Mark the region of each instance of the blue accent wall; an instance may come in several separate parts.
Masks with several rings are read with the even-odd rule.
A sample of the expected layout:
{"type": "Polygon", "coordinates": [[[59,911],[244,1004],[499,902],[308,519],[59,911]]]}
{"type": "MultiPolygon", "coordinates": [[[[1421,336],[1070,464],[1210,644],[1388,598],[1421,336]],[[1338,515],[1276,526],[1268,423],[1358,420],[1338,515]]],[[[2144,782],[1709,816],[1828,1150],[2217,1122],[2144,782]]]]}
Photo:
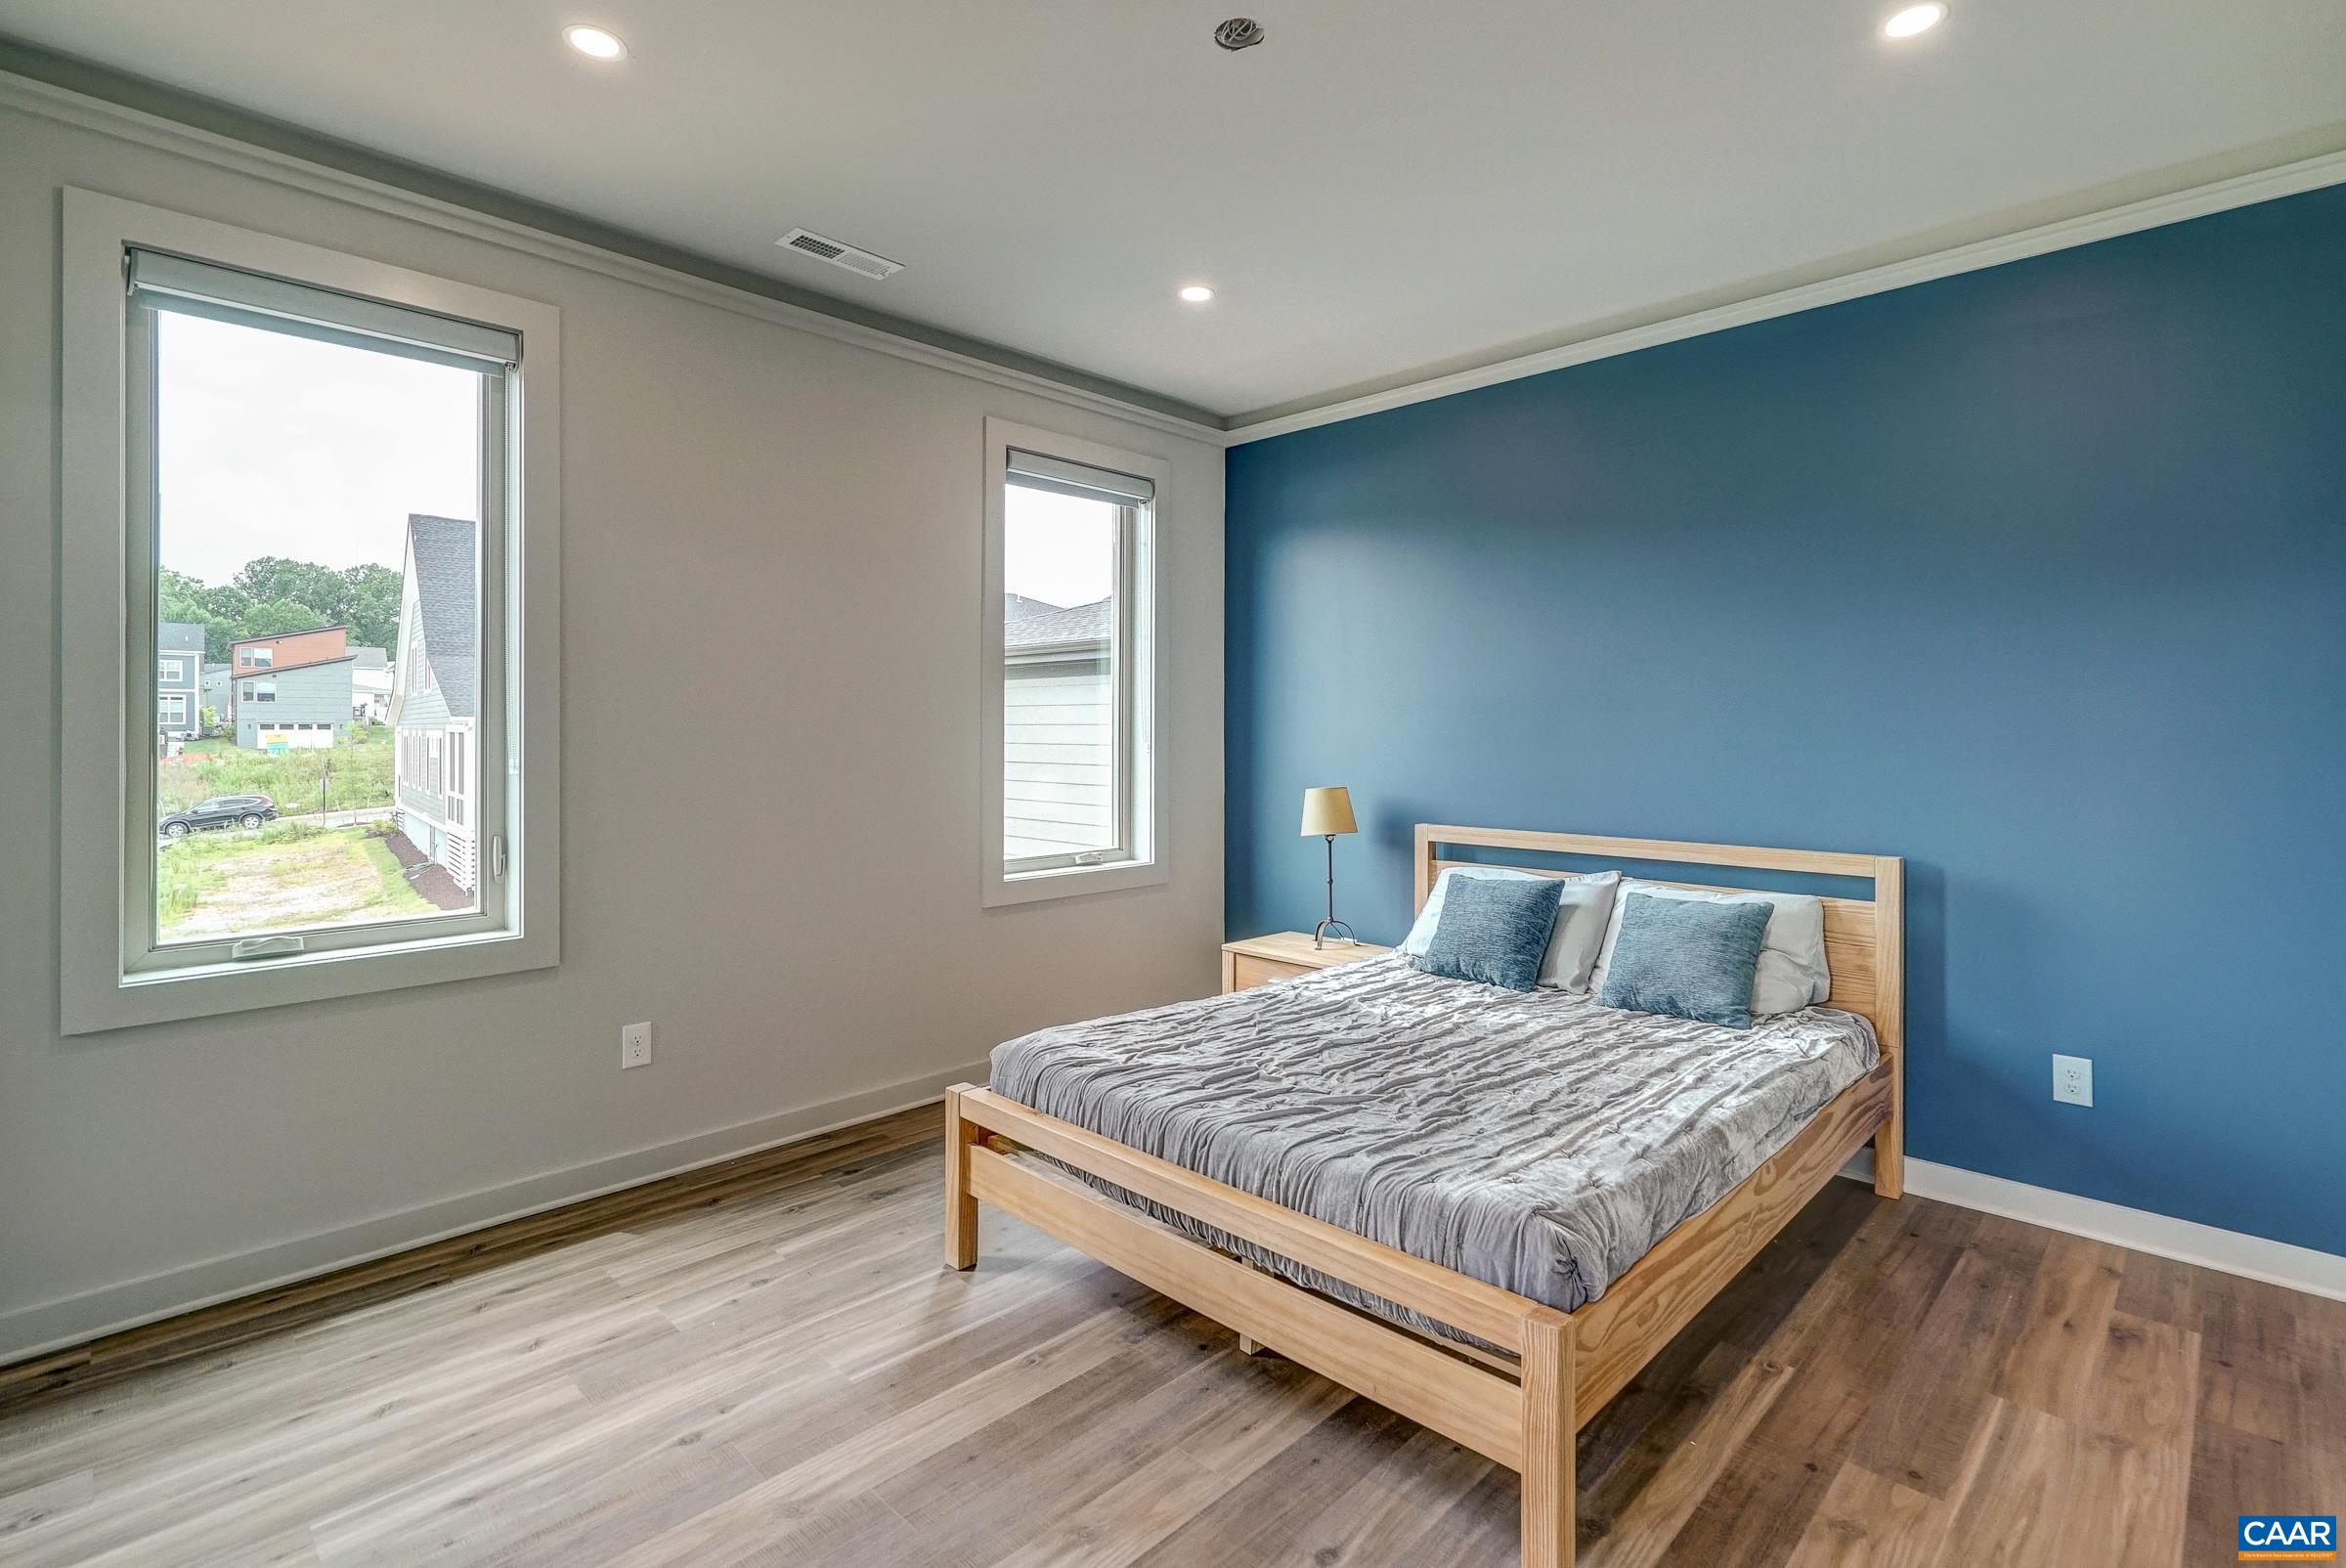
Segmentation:
{"type": "Polygon", "coordinates": [[[1911,1155],[2340,1253],[2346,1244],[2346,188],[2334,188],[1233,449],[1227,462],[1227,926],[1233,936],[1313,925],[1322,904],[1322,845],[1296,833],[1306,785],[1350,785],[1363,834],[1337,844],[1337,905],[1368,939],[1397,941],[1409,925],[1411,825],[1425,820],[1893,853],[1907,856],[1911,1155]],[[2052,1052],[2095,1059],[2095,1107],[2051,1101],[2052,1052]]]}

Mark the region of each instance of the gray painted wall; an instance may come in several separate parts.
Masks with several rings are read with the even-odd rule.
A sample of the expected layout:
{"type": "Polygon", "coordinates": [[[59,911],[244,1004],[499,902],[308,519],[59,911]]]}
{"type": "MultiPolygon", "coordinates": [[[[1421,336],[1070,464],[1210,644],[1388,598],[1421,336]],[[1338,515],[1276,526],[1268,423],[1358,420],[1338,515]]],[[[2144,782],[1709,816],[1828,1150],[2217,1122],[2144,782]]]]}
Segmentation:
{"type": "Polygon", "coordinates": [[[332,722],[338,740],[347,736],[352,717],[351,662],[346,661],[298,667],[267,674],[247,673],[238,675],[236,703],[238,746],[247,748],[258,747],[260,730],[276,724],[332,722]],[[246,698],[243,693],[260,681],[274,681],[274,699],[266,702],[246,698]]]}
{"type": "Polygon", "coordinates": [[[0,1356],[910,1101],[978,1065],[995,1042],[1043,1024],[1205,994],[1215,989],[1222,908],[1222,455],[1212,446],[222,167],[0,108],[0,790],[37,822],[57,815],[57,281],[59,188],[68,182],[551,302],[564,313],[564,861],[563,962],[550,971],[65,1040],[57,1034],[56,841],[31,834],[0,898],[0,1356]],[[1153,455],[1174,465],[1160,536],[1166,885],[989,912],[979,905],[978,680],[982,419],[990,414],[1153,455]],[[656,1023],[656,1064],[621,1074],[617,1028],[639,1018],[656,1023]]]}

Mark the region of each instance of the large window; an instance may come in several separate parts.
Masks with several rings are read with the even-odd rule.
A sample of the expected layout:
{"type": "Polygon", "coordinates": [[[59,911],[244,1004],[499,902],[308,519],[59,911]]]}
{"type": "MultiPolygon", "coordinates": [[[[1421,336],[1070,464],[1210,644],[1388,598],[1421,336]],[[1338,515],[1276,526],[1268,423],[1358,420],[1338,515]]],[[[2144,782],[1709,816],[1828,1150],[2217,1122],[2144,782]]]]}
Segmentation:
{"type": "Polygon", "coordinates": [[[1015,902],[1163,880],[1154,803],[1153,669],[1154,529],[1166,466],[1152,458],[988,420],[987,620],[982,705],[985,726],[985,900],[1015,902]]]}
{"type": "Polygon", "coordinates": [[[555,320],[545,307],[74,191],[68,194],[68,506],[91,536],[68,559],[68,855],[119,867],[118,878],[66,877],[65,1027],[72,1031],[526,967],[551,960],[551,760],[552,679],[520,626],[553,613],[551,463],[525,459],[525,433],[536,432],[550,457],[555,320]],[[219,735],[157,749],[152,726],[186,719],[188,700],[160,692],[162,628],[239,673],[219,735]],[[387,715],[354,719],[356,668],[378,647],[403,676],[387,715]],[[109,741],[91,716],[106,709],[96,671],[115,671],[115,703],[157,718],[109,741]],[[107,887],[111,956],[99,961],[76,937],[99,929],[93,887],[107,887]],[[76,792],[114,802],[102,819],[71,805],[76,792]],[[109,338],[119,351],[113,378],[91,359],[109,338]],[[100,592],[133,609],[126,622],[99,614],[100,592]],[[111,275],[107,320],[89,272],[111,275]]]}

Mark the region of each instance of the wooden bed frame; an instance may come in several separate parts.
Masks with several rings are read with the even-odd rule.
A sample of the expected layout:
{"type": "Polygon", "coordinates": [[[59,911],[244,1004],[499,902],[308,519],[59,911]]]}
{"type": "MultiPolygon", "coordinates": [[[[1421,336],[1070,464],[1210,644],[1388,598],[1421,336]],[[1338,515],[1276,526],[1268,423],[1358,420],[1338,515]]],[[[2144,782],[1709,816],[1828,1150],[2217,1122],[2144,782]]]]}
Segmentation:
{"type": "Polygon", "coordinates": [[[1239,1333],[1520,1473],[1524,1568],[1569,1568],[1575,1555],[1575,1435],[1869,1140],[1875,1147],[1875,1191],[1893,1199],[1902,1194],[1902,860],[1894,857],[1420,824],[1415,831],[1415,904],[1422,909],[1449,847],[1848,877],[1872,882],[1871,899],[1824,899],[1832,1006],[1867,1017],[1881,1041],[1881,1065],[1827,1105],[1794,1140],[1708,1209],[1677,1226],[1597,1298],[1569,1314],[1375,1242],[967,1084],[947,1091],[945,1247],[950,1268],[967,1271],[978,1262],[978,1202],[990,1202],[1239,1333]],[[1022,1154],[1032,1151],[1503,1349],[1499,1356],[1416,1333],[1306,1289],[1193,1239],[1022,1154]]]}

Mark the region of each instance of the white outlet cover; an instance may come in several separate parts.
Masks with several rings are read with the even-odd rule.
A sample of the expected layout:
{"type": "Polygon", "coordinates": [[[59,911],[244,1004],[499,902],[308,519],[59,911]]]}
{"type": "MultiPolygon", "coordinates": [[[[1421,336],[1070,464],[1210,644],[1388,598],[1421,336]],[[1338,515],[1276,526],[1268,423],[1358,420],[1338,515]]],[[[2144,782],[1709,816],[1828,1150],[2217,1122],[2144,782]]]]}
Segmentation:
{"type": "Polygon", "coordinates": [[[2055,1054],[2053,1058],[2053,1092],[2055,1101],[2090,1107],[2093,1103],[2092,1059],[2055,1054]]]}
{"type": "Polygon", "coordinates": [[[621,1067],[625,1069],[648,1066],[652,1060],[652,1026],[649,1021],[622,1026],[621,1067]]]}

